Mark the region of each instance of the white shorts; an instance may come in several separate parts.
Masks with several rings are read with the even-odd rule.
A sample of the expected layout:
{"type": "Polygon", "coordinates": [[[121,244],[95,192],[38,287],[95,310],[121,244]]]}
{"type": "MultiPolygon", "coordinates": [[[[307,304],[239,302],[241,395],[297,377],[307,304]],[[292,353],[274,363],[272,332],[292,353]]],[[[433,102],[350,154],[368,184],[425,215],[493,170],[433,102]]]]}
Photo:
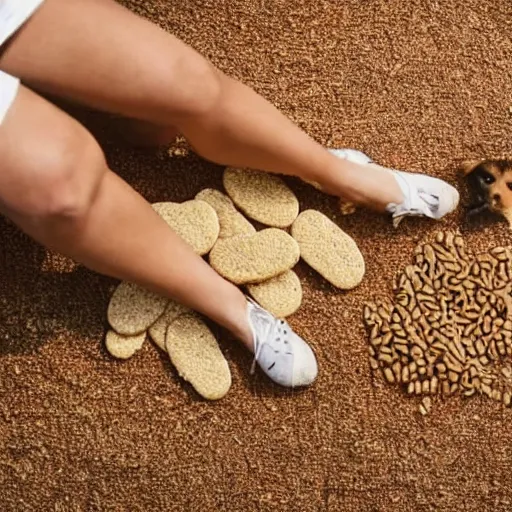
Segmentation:
{"type": "MultiPolygon", "coordinates": [[[[0,0],[0,46],[6,42],[25,22],[43,2],[45,0],[0,0]]],[[[5,73],[0,70],[0,125],[4,119],[7,112],[14,101],[19,87],[19,79],[11,76],[5,73]]]]}

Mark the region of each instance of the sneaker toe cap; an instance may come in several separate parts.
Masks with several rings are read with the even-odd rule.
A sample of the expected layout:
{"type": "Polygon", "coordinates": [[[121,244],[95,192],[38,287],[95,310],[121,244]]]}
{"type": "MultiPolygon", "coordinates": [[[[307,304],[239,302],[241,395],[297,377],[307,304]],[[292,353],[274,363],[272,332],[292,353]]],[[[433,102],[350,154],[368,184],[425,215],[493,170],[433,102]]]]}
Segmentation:
{"type": "Polygon", "coordinates": [[[297,349],[294,354],[293,381],[293,387],[308,386],[314,382],[318,374],[318,367],[316,358],[311,348],[300,338],[300,344],[297,344],[297,349]]]}
{"type": "Polygon", "coordinates": [[[440,216],[444,216],[454,211],[458,206],[460,199],[460,195],[457,189],[451,185],[446,182],[440,199],[440,205],[439,212],[440,216]]]}

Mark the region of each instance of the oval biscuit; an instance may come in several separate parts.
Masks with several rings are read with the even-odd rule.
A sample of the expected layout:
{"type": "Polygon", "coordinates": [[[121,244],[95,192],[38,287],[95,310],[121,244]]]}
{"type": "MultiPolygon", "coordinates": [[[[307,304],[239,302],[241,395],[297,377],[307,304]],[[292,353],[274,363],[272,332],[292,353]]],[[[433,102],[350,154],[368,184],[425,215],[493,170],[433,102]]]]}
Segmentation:
{"type": "Polygon", "coordinates": [[[291,225],[298,215],[299,209],[298,199],[281,178],[275,175],[259,171],[227,168],[223,176],[223,184],[228,194],[237,206],[249,217],[265,225],[284,228],[291,225]]]}
{"type": "Polygon", "coordinates": [[[203,201],[213,207],[217,214],[219,220],[220,228],[219,238],[227,238],[243,234],[252,234],[257,231],[254,227],[235,207],[232,201],[228,196],[217,190],[213,189],[204,189],[196,195],[195,199],[203,201]]]}
{"type": "Polygon", "coordinates": [[[120,334],[127,335],[136,335],[146,331],[159,317],[164,311],[168,303],[168,299],[151,292],[135,284],[127,282],[122,282],[114,292],[109,303],[107,312],[108,322],[113,329],[120,334]]]}
{"type": "Polygon", "coordinates": [[[299,309],[302,301],[302,289],[300,281],[296,273],[291,270],[289,270],[271,279],[260,284],[251,284],[247,286],[247,290],[256,301],[265,309],[280,319],[291,315],[299,309]]]}
{"type": "Polygon", "coordinates": [[[300,257],[299,245],[287,232],[274,228],[268,228],[250,236],[240,236],[219,240],[210,253],[210,264],[220,275],[236,284],[259,283],[272,278],[292,268],[298,261],[300,257]]]}
{"type": "Polygon", "coordinates": [[[198,316],[185,314],[180,316],[169,325],[166,335],[166,348],[172,363],[182,378],[190,383],[199,394],[210,401],[222,398],[229,391],[231,384],[231,374],[228,364],[221,351],[214,336],[203,321],[198,316]]]}
{"type": "Polygon", "coordinates": [[[360,283],[365,273],[365,263],[362,255],[354,240],[323,214],[314,210],[306,210],[300,214],[292,226],[291,231],[292,235],[299,244],[301,257],[314,269],[333,285],[342,289],[352,289],[360,283]]]}
{"type": "Polygon", "coordinates": [[[105,344],[108,351],[114,357],[121,359],[127,359],[133,356],[137,351],[141,349],[146,337],[146,332],[132,336],[127,336],[119,334],[113,330],[109,330],[106,335],[105,344]]]}
{"type": "Polygon", "coordinates": [[[179,316],[186,313],[193,313],[190,309],[172,300],[170,300],[165,311],[149,329],[149,334],[154,343],[162,350],[166,352],[165,341],[166,332],[169,325],[179,316]]]}
{"type": "Polygon", "coordinates": [[[191,246],[196,253],[202,256],[208,253],[218,238],[220,229],[218,217],[214,209],[204,201],[192,200],[182,203],[162,202],[153,204],[152,207],[181,238],[191,246]]]}

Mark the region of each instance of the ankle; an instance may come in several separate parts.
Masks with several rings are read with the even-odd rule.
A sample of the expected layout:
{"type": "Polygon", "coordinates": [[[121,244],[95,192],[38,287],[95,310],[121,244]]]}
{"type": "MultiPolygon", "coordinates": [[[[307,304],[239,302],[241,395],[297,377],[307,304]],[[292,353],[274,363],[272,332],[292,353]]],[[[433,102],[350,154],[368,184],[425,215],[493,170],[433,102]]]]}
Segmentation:
{"type": "Polygon", "coordinates": [[[253,334],[250,327],[247,319],[244,319],[244,321],[239,323],[238,325],[231,329],[231,333],[251,352],[254,352],[254,345],[253,334]]]}
{"type": "Polygon", "coordinates": [[[391,170],[372,163],[368,164],[361,164],[336,158],[334,170],[329,171],[330,183],[326,185],[331,193],[351,203],[384,213],[390,203],[400,203],[403,199],[403,195],[394,174],[391,170]]]}
{"type": "Polygon", "coordinates": [[[237,304],[236,308],[236,312],[233,316],[228,327],[229,330],[249,351],[254,352],[254,345],[253,334],[249,322],[247,306],[247,301],[245,297],[243,297],[243,303],[237,304]]]}
{"type": "Polygon", "coordinates": [[[389,204],[400,204],[404,199],[404,195],[393,170],[373,163],[369,157],[360,151],[351,149],[328,150],[330,158],[329,164],[325,166],[321,178],[317,180],[325,191],[357,205],[361,205],[380,212],[387,212],[389,204]]]}

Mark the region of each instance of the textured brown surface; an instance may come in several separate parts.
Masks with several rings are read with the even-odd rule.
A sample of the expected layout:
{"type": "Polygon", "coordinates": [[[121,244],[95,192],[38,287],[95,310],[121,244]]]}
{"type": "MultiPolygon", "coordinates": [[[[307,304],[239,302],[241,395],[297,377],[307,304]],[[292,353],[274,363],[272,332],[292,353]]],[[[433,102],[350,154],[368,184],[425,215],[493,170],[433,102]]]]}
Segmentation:
{"type": "MultiPolygon", "coordinates": [[[[222,343],[234,377],[230,394],[218,404],[206,403],[181,385],[169,362],[148,342],[132,360],[120,363],[107,355],[102,342],[106,327],[105,311],[115,283],[45,253],[2,220],[0,226],[0,500],[2,511],[294,510],[299,511],[509,511],[512,505],[512,411],[483,397],[449,399],[434,404],[431,415],[419,417],[417,401],[371,377],[361,310],[364,301],[390,292],[393,274],[410,261],[416,241],[438,227],[430,221],[407,220],[396,233],[386,219],[358,210],[353,216],[341,217],[336,198],[327,198],[301,182],[289,181],[304,208],[317,208],[332,217],[356,240],[368,264],[364,282],[352,292],[338,292],[301,263],[297,269],[304,285],[303,307],[289,321],[312,344],[319,359],[320,375],[313,389],[294,393],[280,390],[259,374],[249,377],[250,356],[233,344],[222,343]]],[[[221,68],[251,84],[323,144],[357,146],[384,164],[431,172],[455,182],[456,160],[510,153],[512,126],[508,110],[512,99],[510,3],[504,0],[473,0],[449,2],[330,0],[311,1],[164,0],[130,4],[207,55],[221,68]]],[[[111,165],[151,201],[185,201],[207,186],[221,188],[221,169],[189,156],[143,153],[116,145],[98,131],[111,165]]],[[[511,242],[504,223],[481,222],[476,229],[457,217],[444,225],[453,228],[456,220],[475,252],[511,242]]]]}

